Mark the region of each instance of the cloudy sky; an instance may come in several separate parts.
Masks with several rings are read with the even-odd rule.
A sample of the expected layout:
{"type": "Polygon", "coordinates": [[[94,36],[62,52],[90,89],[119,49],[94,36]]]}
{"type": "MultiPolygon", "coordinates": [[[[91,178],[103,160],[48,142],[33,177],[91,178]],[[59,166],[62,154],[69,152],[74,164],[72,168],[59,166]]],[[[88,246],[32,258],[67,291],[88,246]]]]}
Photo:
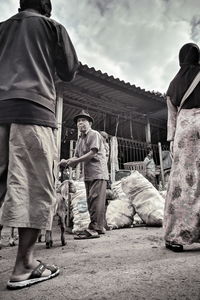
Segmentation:
{"type": "MultiPolygon", "coordinates": [[[[150,91],[158,91],[164,94],[170,81],[178,70],[178,53],[181,46],[185,43],[190,42],[194,42],[200,45],[200,0],[52,0],[53,11],[51,17],[63,24],[66,28],[72,40],[77,52],[79,59],[82,63],[120,79],[150,91]]],[[[0,16],[0,22],[6,19],[11,15],[15,14],[18,8],[19,0],[0,0],[1,13],[0,16]]]]}

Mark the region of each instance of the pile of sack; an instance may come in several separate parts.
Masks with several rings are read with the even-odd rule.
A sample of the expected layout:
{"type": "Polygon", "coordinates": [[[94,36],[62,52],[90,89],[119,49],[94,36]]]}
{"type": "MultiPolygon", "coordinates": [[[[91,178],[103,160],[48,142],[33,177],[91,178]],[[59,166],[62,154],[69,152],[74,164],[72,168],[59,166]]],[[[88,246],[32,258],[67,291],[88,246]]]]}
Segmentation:
{"type": "MultiPolygon", "coordinates": [[[[137,171],[134,171],[131,175],[113,183],[110,190],[107,191],[107,200],[108,204],[106,214],[107,225],[112,229],[127,227],[130,227],[134,222],[143,223],[148,226],[162,226],[164,211],[164,205],[165,201],[156,188],[141,174],[137,171]]],[[[75,194],[72,194],[71,201],[71,211],[73,219],[73,233],[87,228],[90,221],[87,205],[85,186],[83,181],[77,181],[75,184],[77,190],[75,194]]]]}

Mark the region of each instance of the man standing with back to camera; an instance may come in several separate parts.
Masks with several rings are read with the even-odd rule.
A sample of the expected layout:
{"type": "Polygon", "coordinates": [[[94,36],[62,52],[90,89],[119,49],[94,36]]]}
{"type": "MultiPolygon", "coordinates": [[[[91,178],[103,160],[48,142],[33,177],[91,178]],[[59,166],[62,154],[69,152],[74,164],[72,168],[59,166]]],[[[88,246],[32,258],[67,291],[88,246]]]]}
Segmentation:
{"type": "Polygon", "coordinates": [[[59,268],[53,265],[49,265],[38,261],[33,257],[34,248],[40,229],[51,229],[53,217],[53,208],[55,201],[55,167],[57,163],[56,134],[55,104],[56,100],[55,79],[56,74],[62,81],[71,81],[74,77],[79,64],[73,45],[64,27],[50,18],[52,9],[50,0],[21,0],[19,13],[0,24],[0,149],[0,208],[4,203],[1,221],[3,225],[17,227],[19,234],[19,245],[15,265],[11,276],[6,288],[13,289],[22,288],[54,277],[59,274],[59,268]]]}

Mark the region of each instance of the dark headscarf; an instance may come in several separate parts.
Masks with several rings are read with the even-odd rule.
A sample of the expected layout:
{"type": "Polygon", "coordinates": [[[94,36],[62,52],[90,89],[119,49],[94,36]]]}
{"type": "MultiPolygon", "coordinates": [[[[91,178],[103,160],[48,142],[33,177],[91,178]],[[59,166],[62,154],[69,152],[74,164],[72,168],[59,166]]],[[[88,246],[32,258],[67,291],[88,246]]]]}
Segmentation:
{"type": "Polygon", "coordinates": [[[51,16],[51,12],[52,8],[51,1],[49,0],[20,0],[20,5],[19,12],[30,8],[33,9],[34,9],[41,13],[41,14],[47,16],[45,17],[49,17],[51,16]]]}
{"type": "Polygon", "coordinates": [[[192,43],[186,43],[180,50],[179,55],[179,59],[180,69],[179,71],[171,82],[167,91],[167,95],[169,96],[171,100],[174,105],[179,106],[182,98],[195,77],[200,70],[200,63],[199,65],[200,57],[200,52],[199,48],[196,44],[192,43]]]}

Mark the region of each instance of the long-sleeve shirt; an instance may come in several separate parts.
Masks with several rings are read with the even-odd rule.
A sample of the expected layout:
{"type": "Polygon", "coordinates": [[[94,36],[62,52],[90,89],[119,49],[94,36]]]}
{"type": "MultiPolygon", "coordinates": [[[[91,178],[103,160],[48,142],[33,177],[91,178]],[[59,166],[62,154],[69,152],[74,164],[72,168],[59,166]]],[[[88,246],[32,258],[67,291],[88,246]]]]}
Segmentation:
{"type": "Polygon", "coordinates": [[[72,80],[79,64],[75,50],[67,32],[63,26],[55,21],[38,13],[26,10],[19,13],[0,24],[0,102],[9,99],[24,99],[39,104],[55,113],[56,94],[55,83],[56,73],[61,80],[66,81],[72,80]]]}

